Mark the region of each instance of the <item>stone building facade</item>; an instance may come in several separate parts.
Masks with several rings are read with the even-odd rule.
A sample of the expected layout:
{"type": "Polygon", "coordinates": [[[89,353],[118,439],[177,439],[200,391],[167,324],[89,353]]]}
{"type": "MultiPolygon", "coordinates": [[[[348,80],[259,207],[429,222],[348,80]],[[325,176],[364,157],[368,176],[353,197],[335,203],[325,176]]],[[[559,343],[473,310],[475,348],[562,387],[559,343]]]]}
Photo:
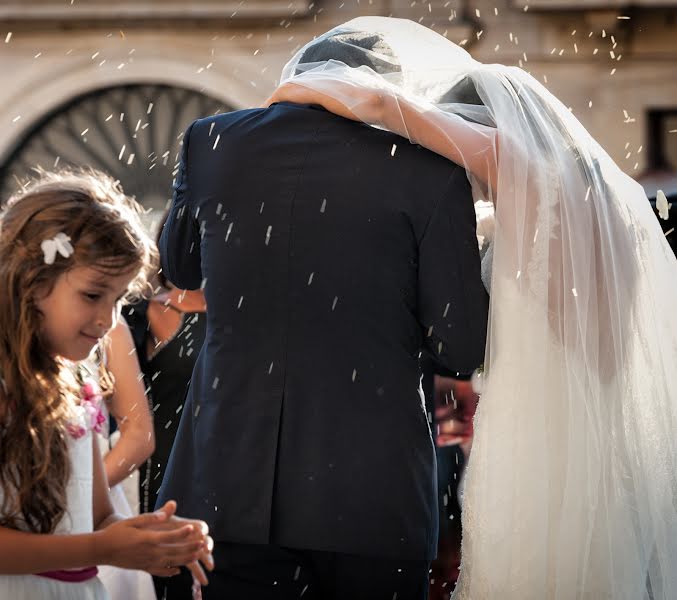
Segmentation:
{"type": "Polygon", "coordinates": [[[337,24],[357,16],[371,14],[413,18],[466,47],[479,61],[522,65],[565,102],[626,172],[643,180],[649,190],[660,186],[677,195],[677,0],[344,0],[0,0],[0,71],[4,75],[0,93],[0,183],[4,195],[34,163],[50,168],[59,156],[60,164],[85,161],[89,154],[93,165],[111,170],[145,202],[158,207],[169,193],[161,185],[174,169],[180,134],[192,118],[217,111],[256,106],[273,90],[283,65],[302,44],[337,24]],[[159,174],[153,192],[144,181],[156,167],[159,174]]]}

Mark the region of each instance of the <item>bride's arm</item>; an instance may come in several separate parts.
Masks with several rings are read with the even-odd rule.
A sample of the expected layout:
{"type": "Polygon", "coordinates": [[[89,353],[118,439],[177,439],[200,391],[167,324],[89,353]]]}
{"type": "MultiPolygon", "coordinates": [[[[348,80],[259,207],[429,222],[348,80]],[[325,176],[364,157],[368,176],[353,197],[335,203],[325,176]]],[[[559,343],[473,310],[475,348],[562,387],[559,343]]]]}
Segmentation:
{"type": "Polygon", "coordinates": [[[419,105],[389,89],[380,89],[348,83],[334,78],[323,78],[315,77],[282,84],[266,102],[266,106],[281,101],[320,105],[330,112],[351,119],[381,126],[437,153],[464,167],[485,184],[495,191],[497,176],[497,134],[494,128],[468,122],[459,116],[439,110],[432,106],[419,105]],[[350,99],[350,106],[338,98],[350,99]]]}

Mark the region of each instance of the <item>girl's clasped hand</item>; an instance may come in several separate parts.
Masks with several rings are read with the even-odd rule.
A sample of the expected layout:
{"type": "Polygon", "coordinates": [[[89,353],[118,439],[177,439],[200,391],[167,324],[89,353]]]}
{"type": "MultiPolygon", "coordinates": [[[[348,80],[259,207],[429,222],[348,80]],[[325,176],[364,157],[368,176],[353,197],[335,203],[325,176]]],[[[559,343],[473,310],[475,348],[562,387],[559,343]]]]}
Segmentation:
{"type": "Polygon", "coordinates": [[[179,574],[181,564],[187,566],[196,580],[202,585],[207,585],[208,581],[203,567],[211,571],[214,565],[211,553],[213,542],[208,533],[208,527],[205,522],[177,517],[175,513],[177,507],[175,501],[169,501],[161,508],[152,513],[145,513],[135,517],[114,522],[98,532],[103,559],[100,564],[108,564],[124,568],[144,570],[156,576],[165,577],[179,574]]]}

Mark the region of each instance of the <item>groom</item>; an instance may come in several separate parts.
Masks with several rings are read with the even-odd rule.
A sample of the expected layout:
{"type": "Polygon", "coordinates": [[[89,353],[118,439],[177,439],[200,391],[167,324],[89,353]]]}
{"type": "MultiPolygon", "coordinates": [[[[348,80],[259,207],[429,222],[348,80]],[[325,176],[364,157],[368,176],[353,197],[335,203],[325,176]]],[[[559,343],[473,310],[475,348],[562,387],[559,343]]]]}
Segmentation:
{"type": "MultiPolygon", "coordinates": [[[[196,121],[186,131],[173,205],[160,242],[164,274],[179,288],[204,288],[208,307],[208,335],[199,355],[159,499],[176,498],[182,511],[207,521],[215,541],[216,568],[203,592],[205,599],[423,599],[427,595],[429,563],[436,553],[437,530],[436,481],[434,450],[420,390],[419,354],[426,348],[445,368],[468,374],[482,362],[488,301],[481,281],[471,189],[462,168],[395,135],[335,116],[316,106],[279,103],[264,109],[243,110],[196,121]]],[[[391,50],[375,35],[341,34],[311,45],[307,62],[334,59],[356,68],[354,47],[368,48],[375,58],[368,66],[377,71],[397,69],[391,50]]]]}

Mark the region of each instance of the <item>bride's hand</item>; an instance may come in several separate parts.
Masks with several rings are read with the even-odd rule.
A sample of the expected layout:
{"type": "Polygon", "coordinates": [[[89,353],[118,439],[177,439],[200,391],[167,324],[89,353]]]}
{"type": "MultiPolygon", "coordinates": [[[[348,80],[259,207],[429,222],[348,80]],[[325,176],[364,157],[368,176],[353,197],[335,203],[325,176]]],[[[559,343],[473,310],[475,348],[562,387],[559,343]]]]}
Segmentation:
{"type": "Polygon", "coordinates": [[[315,104],[325,96],[305,86],[290,82],[286,82],[278,86],[271,96],[263,103],[263,107],[268,107],[274,103],[283,102],[288,102],[300,104],[315,104]]]}
{"type": "Polygon", "coordinates": [[[321,106],[331,113],[353,120],[374,123],[382,121],[384,99],[382,94],[373,89],[358,86],[332,78],[321,79],[315,76],[312,80],[313,87],[290,81],[281,84],[264,103],[263,107],[269,107],[272,103],[287,102],[298,104],[313,104],[321,106]],[[352,107],[359,107],[359,117],[343,102],[337,99],[338,97],[349,99],[352,107]],[[324,94],[320,89],[331,90],[331,94],[324,94]]]}

